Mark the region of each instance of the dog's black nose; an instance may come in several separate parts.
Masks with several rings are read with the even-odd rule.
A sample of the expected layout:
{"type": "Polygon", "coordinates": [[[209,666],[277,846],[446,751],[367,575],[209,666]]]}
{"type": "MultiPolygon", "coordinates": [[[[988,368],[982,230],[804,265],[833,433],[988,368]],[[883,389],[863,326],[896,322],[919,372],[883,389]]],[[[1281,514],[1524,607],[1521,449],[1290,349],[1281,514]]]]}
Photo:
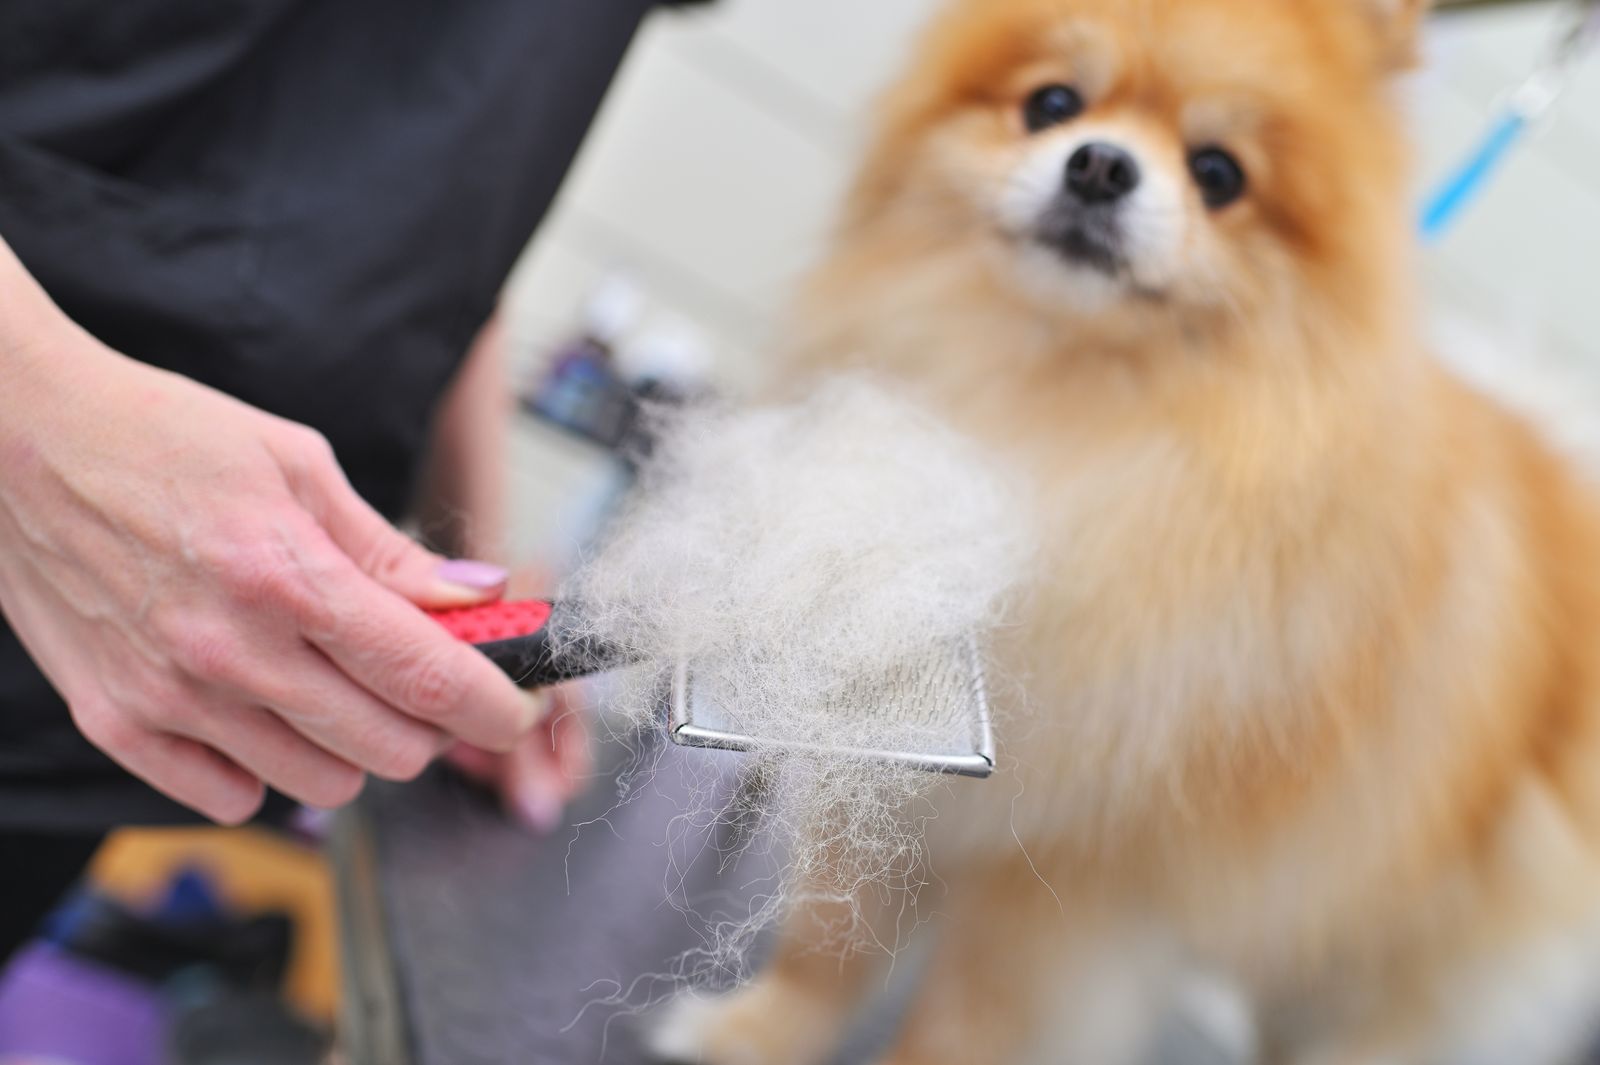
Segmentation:
{"type": "Polygon", "coordinates": [[[1104,203],[1118,200],[1133,191],[1139,185],[1140,173],[1137,163],[1128,152],[1113,145],[1101,142],[1093,142],[1084,145],[1074,152],[1067,163],[1066,180],[1067,188],[1086,204],[1104,203]]]}

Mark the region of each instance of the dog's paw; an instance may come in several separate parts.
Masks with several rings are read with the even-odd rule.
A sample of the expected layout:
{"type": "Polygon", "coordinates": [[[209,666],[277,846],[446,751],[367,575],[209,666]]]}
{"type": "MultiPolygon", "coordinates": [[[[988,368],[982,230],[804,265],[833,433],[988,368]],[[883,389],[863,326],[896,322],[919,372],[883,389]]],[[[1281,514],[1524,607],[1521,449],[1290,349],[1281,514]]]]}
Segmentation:
{"type": "Polygon", "coordinates": [[[722,999],[693,992],[686,992],[676,997],[659,1012],[647,1031],[646,1048],[654,1065],[713,1065],[705,1052],[707,1037],[714,1026],[722,999]]]}
{"type": "Polygon", "coordinates": [[[812,1065],[827,1058],[837,1034],[838,1019],[824,1003],[783,984],[760,980],[744,988],[719,997],[686,991],[658,1012],[647,1032],[646,1049],[656,1065],[812,1065]]]}

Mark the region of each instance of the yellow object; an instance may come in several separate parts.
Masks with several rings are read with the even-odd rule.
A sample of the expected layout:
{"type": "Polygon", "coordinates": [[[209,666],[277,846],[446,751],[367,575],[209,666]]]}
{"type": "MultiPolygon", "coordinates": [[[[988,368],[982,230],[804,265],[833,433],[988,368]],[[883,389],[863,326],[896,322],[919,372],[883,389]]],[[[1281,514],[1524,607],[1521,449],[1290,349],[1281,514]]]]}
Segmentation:
{"type": "Polygon", "coordinates": [[[327,863],[315,849],[254,828],[122,829],[108,838],[91,865],[90,874],[97,886],[115,898],[135,906],[147,906],[162,894],[175,872],[190,865],[205,870],[231,907],[246,914],[279,909],[292,915],[296,932],[286,986],[286,999],[309,1018],[331,1026],[337,1010],[339,975],[333,885],[327,863]]]}

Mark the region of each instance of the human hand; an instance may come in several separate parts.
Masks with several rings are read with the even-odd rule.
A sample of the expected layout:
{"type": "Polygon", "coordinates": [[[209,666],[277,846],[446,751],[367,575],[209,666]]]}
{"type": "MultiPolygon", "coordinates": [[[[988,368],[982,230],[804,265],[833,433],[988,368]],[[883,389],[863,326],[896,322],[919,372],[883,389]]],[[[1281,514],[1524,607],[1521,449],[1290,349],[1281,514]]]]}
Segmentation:
{"type": "Polygon", "coordinates": [[[237,823],[254,814],[266,783],[312,806],[337,807],[357,795],[366,774],[408,780],[457,739],[502,752],[511,748],[543,711],[483,656],[454,640],[417,608],[473,605],[499,596],[504,576],[492,567],[446,563],[400,534],[354,494],[321,436],[188,380],[126,359],[63,320],[0,349],[0,609],[68,705],[83,734],[123,766],[173,798],[220,822],[237,823]]]}
{"type": "MultiPolygon", "coordinates": [[[[506,752],[493,752],[464,743],[454,746],[446,761],[462,773],[495,792],[506,814],[535,832],[546,835],[560,824],[564,808],[582,789],[593,769],[592,745],[584,709],[576,697],[582,689],[582,682],[574,682],[530,694],[545,706],[542,723],[506,752]]],[[[544,566],[520,566],[510,579],[510,593],[516,598],[549,597],[557,581],[544,566]]]]}
{"type": "Polygon", "coordinates": [[[447,756],[448,763],[496,793],[507,814],[539,834],[548,834],[560,824],[565,806],[581,791],[594,766],[590,736],[583,712],[571,704],[567,688],[554,688],[538,694],[549,702],[545,721],[505,753],[496,753],[460,743],[447,756]]]}

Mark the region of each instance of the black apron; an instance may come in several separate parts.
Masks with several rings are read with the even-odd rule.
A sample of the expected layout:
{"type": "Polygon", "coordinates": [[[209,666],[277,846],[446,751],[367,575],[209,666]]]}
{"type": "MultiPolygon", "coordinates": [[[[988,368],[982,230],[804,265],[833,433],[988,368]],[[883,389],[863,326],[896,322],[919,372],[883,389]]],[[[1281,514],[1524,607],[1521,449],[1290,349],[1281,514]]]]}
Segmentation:
{"type": "MultiPolygon", "coordinates": [[[[649,0],[6,0],[0,4],[0,233],[67,314],[115,349],[198,380],[326,433],[357,490],[392,519],[406,508],[435,403],[556,190],[649,0]]],[[[62,831],[186,819],[186,813],[122,772],[78,736],[65,708],[9,631],[0,626],[0,826],[62,831]]]]}

